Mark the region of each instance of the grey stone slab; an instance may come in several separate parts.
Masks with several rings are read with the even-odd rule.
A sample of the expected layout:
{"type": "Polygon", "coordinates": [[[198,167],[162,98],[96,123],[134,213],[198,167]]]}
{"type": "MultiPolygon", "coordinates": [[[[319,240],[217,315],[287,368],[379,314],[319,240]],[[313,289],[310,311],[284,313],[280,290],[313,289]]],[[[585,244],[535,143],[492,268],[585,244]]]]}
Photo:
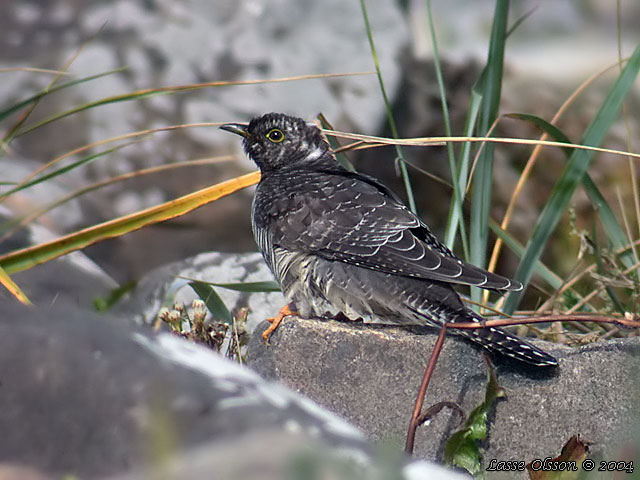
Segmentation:
{"type": "Polygon", "coordinates": [[[37,310],[3,305],[0,321],[0,433],[0,464],[9,462],[36,468],[49,473],[90,478],[126,471],[145,462],[162,441],[170,442],[174,453],[206,441],[226,442],[244,436],[276,431],[285,434],[289,430],[321,440],[327,433],[327,445],[344,445],[361,455],[367,455],[367,444],[361,433],[334,415],[278,385],[270,386],[254,373],[211,351],[170,334],[155,334],[131,328],[131,324],[117,318],[64,309],[37,310]]]}
{"type": "MultiPolygon", "coordinates": [[[[36,309],[0,303],[0,479],[79,477],[92,479],[115,475],[129,479],[166,478],[228,480],[244,479],[275,480],[295,477],[290,474],[296,461],[329,468],[334,476],[321,476],[328,479],[381,478],[381,460],[364,434],[337,416],[275,382],[265,382],[259,375],[205,348],[168,333],[153,333],[147,329],[131,328],[131,323],[115,317],[65,308],[36,309]],[[344,466],[357,473],[355,477],[335,474],[344,466]]],[[[394,477],[408,480],[460,478],[455,474],[429,462],[408,463],[398,452],[386,466],[394,477]]]]}
{"type": "MultiPolygon", "coordinates": [[[[423,373],[437,336],[427,329],[406,329],[288,317],[266,346],[256,334],[249,346],[249,365],[266,378],[277,379],[347,419],[378,442],[391,441],[403,446],[411,412],[423,373]]],[[[559,369],[542,370],[498,358],[494,359],[499,382],[506,392],[507,398],[498,401],[491,419],[488,440],[482,445],[486,450],[485,459],[524,460],[557,456],[565,442],[573,435],[578,434],[592,445],[592,450],[613,459],[618,445],[629,437],[637,405],[637,383],[632,375],[638,365],[640,340],[634,338],[592,344],[578,349],[546,342],[534,342],[559,359],[559,369]]],[[[468,413],[484,399],[487,374],[481,351],[460,339],[447,337],[426,398],[425,407],[441,401],[455,401],[468,413]]],[[[445,440],[458,428],[456,418],[445,409],[429,424],[419,428],[416,438],[416,456],[441,462],[445,440]]],[[[515,478],[512,472],[504,478],[515,478]]]]}

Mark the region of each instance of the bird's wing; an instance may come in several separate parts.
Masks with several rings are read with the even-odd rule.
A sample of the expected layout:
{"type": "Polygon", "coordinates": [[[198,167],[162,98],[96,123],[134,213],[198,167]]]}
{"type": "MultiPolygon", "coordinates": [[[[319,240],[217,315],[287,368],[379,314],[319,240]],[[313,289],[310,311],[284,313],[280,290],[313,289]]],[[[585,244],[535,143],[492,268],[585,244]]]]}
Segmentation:
{"type": "Polygon", "coordinates": [[[520,283],[465,263],[454,255],[449,249],[438,241],[425,224],[385,187],[372,178],[358,174],[320,172],[319,174],[306,176],[304,188],[297,188],[271,205],[271,217],[270,228],[274,245],[293,250],[316,254],[329,260],[340,261],[383,272],[404,276],[468,285],[497,290],[518,290],[523,287],[520,283]]]}

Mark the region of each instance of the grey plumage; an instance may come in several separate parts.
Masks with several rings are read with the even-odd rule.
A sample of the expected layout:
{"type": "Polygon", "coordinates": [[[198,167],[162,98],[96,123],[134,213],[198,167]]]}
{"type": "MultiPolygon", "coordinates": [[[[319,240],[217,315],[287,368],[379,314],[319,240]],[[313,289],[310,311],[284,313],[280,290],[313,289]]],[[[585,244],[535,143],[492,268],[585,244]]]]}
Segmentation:
{"type": "MultiPolygon", "coordinates": [[[[372,177],[347,171],[338,163],[316,127],[298,118],[273,113],[252,119],[248,126],[229,124],[222,128],[244,136],[244,149],[260,168],[262,176],[253,201],[252,222],[255,239],[266,261],[279,282],[286,297],[304,318],[340,312],[352,319],[362,318],[392,324],[423,324],[440,325],[444,322],[483,321],[482,317],[464,306],[451,284],[471,285],[494,290],[520,290],[520,283],[465,263],[457,257],[431,233],[427,226],[389,190],[372,177]]],[[[485,347],[528,363],[541,366],[558,365],[554,358],[517,337],[497,328],[456,331],[485,347]]]]}

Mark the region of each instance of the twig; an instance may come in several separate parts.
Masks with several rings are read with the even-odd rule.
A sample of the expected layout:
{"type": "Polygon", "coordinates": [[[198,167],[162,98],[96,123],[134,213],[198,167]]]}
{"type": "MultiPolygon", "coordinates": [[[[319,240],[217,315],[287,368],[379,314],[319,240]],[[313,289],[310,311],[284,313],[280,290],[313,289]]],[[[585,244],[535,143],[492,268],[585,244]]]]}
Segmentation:
{"type": "Polygon", "coordinates": [[[609,323],[619,325],[630,328],[640,328],[640,321],[635,320],[636,316],[629,318],[605,316],[594,314],[583,314],[559,315],[552,315],[514,318],[499,320],[488,320],[484,322],[456,322],[447,324],[447,328],[464,329],[476,329],[488,327],[497,327],[517,325],[537,323],[554,322],[579,321],[584,321],[598,323],[609,323]]]}
{"type": "Polygon", "coordinates": [[[428,386],[442,348],[448,324],[444,323],[442,327],[434,348],[426,368],[413,410],[407,435],[405,451],[409,456],[413,453],[416,429],[420,423],[420,418],[422,409],[428,386]]]}

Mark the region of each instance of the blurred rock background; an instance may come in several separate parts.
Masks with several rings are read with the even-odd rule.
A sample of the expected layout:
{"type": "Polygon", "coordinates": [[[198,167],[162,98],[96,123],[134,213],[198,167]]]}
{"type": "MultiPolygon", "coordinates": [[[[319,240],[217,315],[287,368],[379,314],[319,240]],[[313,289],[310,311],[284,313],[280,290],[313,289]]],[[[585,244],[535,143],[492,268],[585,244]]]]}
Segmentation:
{"type": "MultiPolygon", "coordinates": [[[[126,70],[47,96],[37,107],[26,124],[88,102],[141,89],[216,81],[258,80],[300,75],[369,71],[374,69],[359,2],[339,0],[144,0],[53,0],[43,1],[5,0],[0,21],[0,68],[29,67],[60,69],[81,49],[67,71],[74,79],[125,66],[126,70]]],[[[312,119],[321,112],[338,128],[362,133],[388,135],[385,112],[375,75],[213,88],[102,106],[74,115],[16,139],[0,160],[0,181],[18,181],[41,164],[82,145],[139,130],[183,123],[244,121],[266,111],[282,111],[312,119]]],[[[13,197],[9,206],[18,215],[58,196],[53,187],[67,193],[95,181],[149,166],[234,153],[238,160],[211,166],[174,170],[103,188],[49,213],[41,222],[62,234],[174,198],[254,169],[241,153],[238,140],[209,126],[162,133],[108,155],[47,185],[13,197]]],[[[512,22],[533,9],[532,13],[509,38],[501,112],[527,112],[549,119],[580,82],[617,60],[616,3],[591,0],[542,0],[534,5],[522,0],[512,2],[512,22]]],[[[386,87],[392,99],[401,137],[444,135],[440,103],[431,58],[431,45],[423,0],[386,1],[368,0],[367,5],[386,87]]],[[[255,251],[249,223],[250,190],[230,196],[181,218],[91,247],[84,251],[120,283],[137,278],[155,266],[209,250],[237,252],[255,251]]],[[[461,132],[471,87],[486,56],[494,1],[453,1],[432,3],[454,131],[461,132]]],[[[561,155],[549,148],[520,202],[513,230],[524,242],[539,209],[564,161],[561,155]]],[[[497,148],[494,217],[499,219],[530,149],[514,146],[497,148]]],[[[439,233],[445,223],[451,192],[415,170],[412,174],[420,213],[439,233]]],[[[45,88],[53,75],[30,72],[2,72],[0,102],[5,108],[45,88]]],[[[587,91],[559,125],[576,142],[598,106],[612,75],[587,91]]],[[[403,194],[390,149],[378,149],[350,157],[361,171],[374,174],[403,194]]],[[[593,176],[603,189],[615,195],[615,188],[605,188],[619,183],[622,197],[629,201],[627,161],[601,155],[594,164],[593,176]]],[[[448,166],[443,148],[409,149],[409,161],[447,180],[448,166]]],[[[630,53],[638,39],[640,3],[622,2],[622,55],[630,53]]],[[[497,135],[536,138],[539,134],[528,125],[512,120],[503,121],[497,135]]],[[[577,251],[578,239],[569,237],[566,230],[558,232],[565,240],[547,253],[550,260],[567,261],[567,249],[577,251]]],[[[592,208],[577,193],[573,204],[587,227],[592,208]]],[[[627,149],[623,123],[612,130],[611,148],[627,149]]],[[[18,120],[13,116],[0,124],[4,133],[18,120]]],[[[632,138],[638,138],[637,124],[632,123],[632,138]]],[[[638,93],[629,101],[638,103],[638,93]]]]}

